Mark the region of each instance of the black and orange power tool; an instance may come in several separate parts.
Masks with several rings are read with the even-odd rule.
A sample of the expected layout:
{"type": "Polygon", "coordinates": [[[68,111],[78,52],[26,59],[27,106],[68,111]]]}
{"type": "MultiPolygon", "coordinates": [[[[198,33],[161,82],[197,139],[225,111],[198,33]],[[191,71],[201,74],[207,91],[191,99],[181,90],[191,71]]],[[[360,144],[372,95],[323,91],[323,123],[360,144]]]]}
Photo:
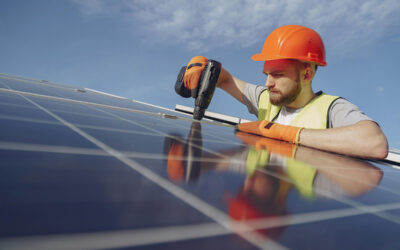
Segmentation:
{"type": "Polygon", "coordinates": [[[184,76],[187,67],[183,66],[179,72],[175,86],[176,93],[183,97],[187,98],[191,97],[195,98],[195,107],[193,113],[193,118],[197,120],[201,120],[204,116],[205,111],[208,107],[210,103],[214,93],[221,70],[221,63],[212,59],[208,60],[202,73],[196,88],[191,90],[187,89],[184,85],[184,76]]]}

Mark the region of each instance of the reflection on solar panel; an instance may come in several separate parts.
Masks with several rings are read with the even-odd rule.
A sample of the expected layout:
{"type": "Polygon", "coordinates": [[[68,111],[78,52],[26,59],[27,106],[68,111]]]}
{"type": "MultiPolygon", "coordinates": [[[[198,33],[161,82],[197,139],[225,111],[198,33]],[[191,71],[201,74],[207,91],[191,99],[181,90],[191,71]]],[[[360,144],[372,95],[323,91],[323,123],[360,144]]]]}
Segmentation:
{"type": "Polygon", "coordinates": [[[194,122],[190,116],[166,109],[90,90],[0,74],[0,152],[2,160],[0,169],[1,217],[0,249],[80,249],[129,248],[152,249],[164,248],[175,249],[251,249],[255,248],[282,249],[400,249],[400,242],[397,238],[400,231],[400,172],[387,163],[363,161],[318,151],[241,133],[235,133],[232,126],[210,121],[194,122]]]}

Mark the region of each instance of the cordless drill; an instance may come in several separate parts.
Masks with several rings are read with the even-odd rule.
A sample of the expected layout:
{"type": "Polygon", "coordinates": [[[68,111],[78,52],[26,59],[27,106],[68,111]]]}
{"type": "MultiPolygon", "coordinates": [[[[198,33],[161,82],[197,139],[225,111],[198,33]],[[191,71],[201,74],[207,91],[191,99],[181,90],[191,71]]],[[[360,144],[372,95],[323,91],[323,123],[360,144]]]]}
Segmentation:
{"type": "Polygon", "coordinates": [[[197,87],[191,90],[185,88],[183,79],[186,70],[186,66],[182,67],[178,75],[177,80],[175,85],[175,89],[176,93],[183,97],[187,98],[191,97],[195,98],[195,107],[193,113],[193,118],[197,120],[201,120],[204,116],[205,111],[208,107],[210,103],[216,87],[218,79],[221,69],[221,65],[218,61],[212,60],[208,60],[202,73],[197,87]]]}

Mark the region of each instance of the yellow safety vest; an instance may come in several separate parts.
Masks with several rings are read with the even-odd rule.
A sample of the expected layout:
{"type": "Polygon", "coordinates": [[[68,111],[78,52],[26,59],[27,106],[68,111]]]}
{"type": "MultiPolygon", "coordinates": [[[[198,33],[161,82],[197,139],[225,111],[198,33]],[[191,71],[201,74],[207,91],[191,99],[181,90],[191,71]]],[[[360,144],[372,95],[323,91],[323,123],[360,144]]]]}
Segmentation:
{"type": "MultiPolygon", "coordinates": [[[[318,93],[316,97],[300,111],[290,125],[307,128],[320,129],[324,129],[328,127],[329,117],[329,109],[333,102],[340,97],[328,95],[323,93],[318,93]]],[[[310,198],[314,198],[313,183],[316,173],[316,169],[305,163],[292,158],[286,158],[286,173],[291,180],[291,181],[301,195],[310,198]]],[[[269,91],[265,91],[261,93],[259,100],[259,105],[258,120],[265,120],[274,121],[277,117],[281,108],[280,106],[272,105],[269,100],[269,91]]],[[[257,167],[265,167],[269,160],[269,153],[265,150],[258,151],[253,147],[251,147],[246,160],[247,173],[251,175],[257,167]]]]}
{"type": "MultiPolygon", "coordinates": [[[[328,128],[329,113],[329,109],[332,104],[335,100],[339,98],[338,96],[332,96],[321,92],[316,94],[318,95],[300,111],[290,125],[302,127],[306,128],[321,129],[328,128]]],[[[277,106],[270,103],[269,98],[269,92],[266,90],[261,93],[259,98],[258,117],[258,121],[264,120],[273,121],[277,118],[282,106],[277,106]]]]}

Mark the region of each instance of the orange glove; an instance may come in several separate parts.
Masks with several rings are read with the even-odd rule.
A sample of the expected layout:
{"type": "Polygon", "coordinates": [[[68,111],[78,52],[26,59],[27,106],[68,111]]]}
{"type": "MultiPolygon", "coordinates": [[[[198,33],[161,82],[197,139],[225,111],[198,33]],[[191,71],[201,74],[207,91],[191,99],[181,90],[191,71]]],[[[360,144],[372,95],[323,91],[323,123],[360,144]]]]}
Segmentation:
{"type": "Polygon", "coordinates": [[[275,139],[286,141],[296,144],[298,144],[299,137],[300,133],[303,128],[293,126],[283,125],[267,121],[263,121],[251,122],[239,124],[238,126],[238,130],[249,133],[251,133],[263,136],[270,138],[275,139]]]}
{"type": "Polygon", "coordinates": [[[208,59],[202,56],[196,56],[192,58],[187,66],[184,76],[184,86],[189,90],[191,90],[197,88],[199,81],[201,75],[208,60],[208,59]]]}

